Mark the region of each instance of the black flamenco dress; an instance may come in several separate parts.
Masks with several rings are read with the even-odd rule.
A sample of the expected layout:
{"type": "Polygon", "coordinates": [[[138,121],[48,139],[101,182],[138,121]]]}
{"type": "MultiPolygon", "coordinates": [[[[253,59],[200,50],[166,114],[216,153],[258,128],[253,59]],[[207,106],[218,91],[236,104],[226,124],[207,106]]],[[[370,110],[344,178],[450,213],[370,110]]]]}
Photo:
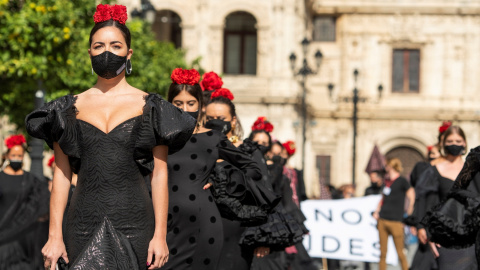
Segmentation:
{"type": "MultiPolygon", "coordinates": [[[[49,194],[46,182],[40,180],[29,173],[25,172],[21,175],[9,175],[2,171],[0,174],[0,189],[2,194],[0,197],[0,269],[18,270],[37,269],[40,267],[38,259],[35,239],[30,238],[34,235],[38,228],[38,219],[48,213],[48,208],[49,194]]],[[[40,263],[44,262],[40,258],[40,263]]]]}
{"type": "Polygon", "coordinates": [[[223,227],[219,210],[212,195],[211,189],[204,190],[203,186],[208,183],[210,175],[216,164],[218,159],[224,160],[234,165],[249,177],[256,178],[261,177],[260,171],[256,164],[240,151],[220,132],[214,130],[206,132],[194,134],[182,150],[168,157],[169,179],[169,213],[167,241],[170,251],[169,261],[161,269],[174,270],[191,269],[195,270],[202,269],[216,269],[222,247],[223,237],[223,227]]]}
{"type": "MultiPolygon", "coordinates": [[[[432,166],[426,173],[431,176],[421,180],[425,182],[418,182],[416,189],[417,191],[422,185],[427,187],[419,190],[429,190],[416,199],[417,206],[426,209],[419,211],[427,213],[419,226],[420,228],[425,227],[430,240],[441,245],[441,247],[437,248],[440,256],[436,259],[438,270],[451,269],[464,270],[477,269],[477,263],[475,259],[475,250],[473,246],[468,247],[460,244],[461,239],[457,238],[452,241],[457,244],[453,245],[444,240],[445,235],[441,235],[440,231],[435,231],[439,220],[442,226],[452,226],[453,222],[445,220],[441,217],[444,213],[438,212],[438,203],[444,204],[450,196],[450,191],[454,185],[454,181],[445,177],[441,176],[436,167],[432,166]]],[[[424,261],[419,261],[414,259],[413,263],[422,265],[428,261],[428,257],[424,256],[424,261]]],[[[452,213],[458,210],[450,208],[447,212],[452,213]]],[[[457,220],[454,222],[460,222],[460,226],[465,225],[457,220]]],[[[411,265],[416,269],[421,269],[416,266],[411,265]]],[[[453,225],[456,230],[458,225],[453,225]]]]}
{"type": "Polygon", "coordinates": [[[180,150],[190,137],[195,127],[195,120],[188,115],[164,100],[158,94],[150,94],[145,97],[145,103],[142,114],[124,121],[107,134],[89,123],[76,118],[75,97],[68,95],[48,103],[27,116],[26,121],[27,132],[34,137],[44,139],[51,148],[56,141],[62,150],[68,157],[73,172],[78,174],[77,184],[72,196],[66,219],[64,238],[70,263],[69,269],[145,269],[147,260],[147,249],[154,232],[154,214],[152,202],[148,192],[144,177],[153,171],[153,158],[152,149],[158,145],[168,145],[170,154],[180,150]]]}

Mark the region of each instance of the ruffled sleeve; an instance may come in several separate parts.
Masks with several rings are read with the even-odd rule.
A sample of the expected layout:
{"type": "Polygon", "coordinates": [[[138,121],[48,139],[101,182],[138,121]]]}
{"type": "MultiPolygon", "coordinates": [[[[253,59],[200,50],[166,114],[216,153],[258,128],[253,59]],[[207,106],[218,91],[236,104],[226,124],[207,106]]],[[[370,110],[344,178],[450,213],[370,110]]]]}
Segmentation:
{"type": "Polygon", "coordinates": [[[50,102],[28,114],[25,120],[26,128],[27,132],[33,137],[44,140],[51,149],[53,149],[53,143],[57,142],[64,153],[69,157],[69,161],[73,171],[77,174],[80,166],[80,152],[79,141],[81,137],[80,132],[76,127],[76,112],[75,103],[76,97],[71,95],[67,95],[50,102]]]}
{"type": "Polygon", "coordinates": [[[146,99],[142,120],[139,130],[134,152],[134,158],[145,176],[153,171],[153,157],[152,150],[155,146],[162,145],[168,146],[169,155],[174,153],[182,149],[191,136],[195,128],[196,120],[192,117],[163,99],[159,94],[149,94],[146,99]]]}

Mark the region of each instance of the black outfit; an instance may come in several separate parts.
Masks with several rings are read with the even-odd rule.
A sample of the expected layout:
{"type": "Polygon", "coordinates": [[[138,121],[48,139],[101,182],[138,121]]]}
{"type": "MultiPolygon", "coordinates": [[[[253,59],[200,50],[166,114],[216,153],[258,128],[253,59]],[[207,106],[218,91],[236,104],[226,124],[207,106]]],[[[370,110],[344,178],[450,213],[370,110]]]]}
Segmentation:
{"type": "Polygon", "coordinates": [[[402,221],[403,219],[406,192],[410,188],[410,184],[408,182],[405,178],[400,176],[395,180],[393,182],[389,188],[390,189],[390,193],[387,192],[388,188],[384,188],[384,197],[382,206],[379,214],[380,218],[393,221],[402,221]]]}
{"type": "Polygon", "coordinates": [[[179,151],[190,137],[195,127],[195,119],[164,100],[157,94],[150,94],[145,97],[143,114],[126,120],[106,134],[90,123],[76,119],[75,96],[68,95],[48,103],[41,108],[28,115],[26,119],[26,128],[30,135],[45,140],[50,147],[56,142],[68,157],[73,172],[78,174],[77,185],[71,199],[66,221],[64,236],[71,269],[142,269],[146,267],[148,245],[153,236],[155,223],[153,207],[143,176],[150,174],[154,169],[152,149],[158,145],[168,145],[170,154],[179,151]]]}
{"type": "Polygon", "coordinates": [[[48,205],[49,197],[48,188],[45,182],[38,179],[26,171],[21,175],[8,175],[2,171],[0,174],[0,188],[3,194],[0,198],[0,269],[38,269],[43,263],[43,259],[39,258],[38,242],[36,237],[32,238],[38,230],[39,226],[38,218],[48,213],[48,205]]]}
{"type": "Polygon", "coordinates": [[[223,241],[223,228],[220,214],[210,190],[203,190],[203,186],[208,183],[210,175],[216,164],[218,159],[222,159],[242,170],[245,175],[254,179],[261,178],[260,171],[256,164],[247,156],[236,148],[222,133],[213,130],[203,133],[194,134],[182,150],[175,154],[169,156],[168,162],[169,174],[169,215],[167,239],[167,243],[170,250],[170,256],[168,262],[161,269],[173,269],[177,270],[186,269],[215,269],[219,259],[223,241]]]}
{"type": "Polygon", "coordinates": [[[381,194],[382,190],[384,186],[382,185],[378,186],[377,184],[373,183],[372,183],[370,187],[366,188],[364,196],[375,195],[381,194]]]}
{"type": "Polygon", "coordinates": [[[429,162],[417,162],[411,172],[410,177],[410,183],[414,188],[416,185],[416,184],[424,171],[431,166],[429,162]]]}
{"type": "Polygon", "coordinates": [[[433,186],[439,191],[435,193],[429,193],[429,197],[434,197],[429,201],[433,203],[437,200],[437,204],[430,207],[421,223],[425,228],[432,242],[439,243],[442,247],[438,249],[440,256],[438,259],[438,269],[455,269],[459,270],[470,269],[478,269],[480,256],[479,249],[480,237],[478,236],[480,220],[479,212],[480,202],[480,182],[479,167],[480,147],[471,150],[467,157],[463,168],[455,181],[444,178],[436,171],[435,176],[437,181],[431,181],[429,186],[433,186]],[[448,186],[445,181],[450,181],[448,186]]]}

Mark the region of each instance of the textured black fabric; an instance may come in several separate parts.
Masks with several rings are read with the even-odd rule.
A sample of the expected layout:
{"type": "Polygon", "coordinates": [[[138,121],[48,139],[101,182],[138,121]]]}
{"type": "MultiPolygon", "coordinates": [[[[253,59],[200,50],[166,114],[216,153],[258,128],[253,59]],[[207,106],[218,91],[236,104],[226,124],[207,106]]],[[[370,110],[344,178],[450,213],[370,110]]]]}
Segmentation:
{"type": "Polygon", "coordinates": [[[143,175],[153,170],[153,162],[152,149],[157,145],[168,145],[171,152],[177,151],[186,143],[195,126],[195,120],[155,94],[149,94],[145,99],[143,114],[126,120],[106,134],[88,122],[76,119],[75,98],[71,96],[66,96],[49,103],[28,115],[26,119],[27,131],[34,137],[45,139],[51,148],[54,141],[58,142],[64,153],[76,161],[71,164],[78,173],[77,185],[73,193],[67,215],[64,236],[70,263],[70,269],[144,269],[146,265],[148,245],[154,233],[154,215],[152,202],[143,175]]]}
{"type": "Polygon", "coordinates": [[[410,187],[410,185],[406,179],[401,176],[394,180],[390,188],[391,192],[389,194],[385,194],[385,190],[388,188],[384,188],[384,197],[382,206],[379,214],[380,218],[393,221],[402,221],[403,219],[404,208],[405,200],[405,196],[407,191],[410,187]]]}
{"type": "Polygon", "coordinates": [[[167,243],[170,250],[169,262],[161,269],[172,269],[176,270],[189,269],[216,269],[223,243],[223,228],[220,214],[212,195],[211,189],[203,190],[203,186],[207,183],[211,173],[215,166],[218,159],[222,159],[238,168],[248,177],[255,179],[261,179],[260,170],[254,162],[232,144],[221,132],[213,130],[203,133],[194,134],[182,150],[168,157],[169,181],[169,215],[167,238],[167,243]]]}

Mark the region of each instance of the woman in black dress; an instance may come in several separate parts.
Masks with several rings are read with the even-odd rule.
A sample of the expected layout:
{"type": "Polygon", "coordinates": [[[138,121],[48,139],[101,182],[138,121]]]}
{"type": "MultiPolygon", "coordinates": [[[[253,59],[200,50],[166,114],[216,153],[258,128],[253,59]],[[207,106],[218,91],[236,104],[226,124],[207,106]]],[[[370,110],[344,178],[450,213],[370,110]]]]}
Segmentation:
{"type": "MultiPolygon", "coordinates": [[[[466,142],[466,137],[462,129],[457,126],[450,126],[445,133],[443,139],[444,161],[439,163],[432,167],[428,178],[421,182],[417,182],[417,189],[423,187],[424,193],[417,200],[416,208],[421,207],[417,212],[426,213],[426,219],[421,222],[421,227],[418,231],[418,237],[420,242],[424,244],[428,243],[437,260],[438,270],[449,269],[466,270],[477,269],[477,262],[475,258],[475,246],[466,247],[458,244],[459,249],[450,248],[437,246],[434,242],[435,238],[429,241],[428,236],[435,232],[436,227],[431,225],[429,220],[435,217],[435,213],[431,213],[432,208],[440,202],[444,202],[448,197],[450,191],[454,184],[454,182],[464,166],[464,162],[461,155],[465,154],[466,142]]],[[[453,225],[457,228],[461,225],[453,225]]]]}
{"type": "Polygon", "coordinates": [[[0,269],[38,269],[43,263],[40,252],[41,247],[38,246],[38,237],[37,233],[39,226],[38,219],[48,213],[48,201],[49,197],[47,183],[40,180],[22,169],[23,161],[25,150],[24,146],[25,138],[21,135],[13,135],[6,139],[7,150],[0,175],[0,269]]]}
{"type": "Polygon", "coordinates": [[[26,129],[32,136],[43,139],[54,149],[56,162],[50,206],[50,224],[49,239],[43,250],[46,268],[53,270],[60,257],[70,264],[70,269],[146,269],[153,269],[161,266],[168,260],[168,250],[166,242],[166,231],[168,200],[168,184],[167,155],[181,149],[195,128],[194,119],[164,100],[157,94],[148,94],[129,85],[124,74],[132,71],[131,58],[132,54],[130,33],[125,24],[127,18],[126,7],[117,5],[112,6],[99,4],[94,15],[95,25],[90,34],[90,54],[93,70],[98,76],[97,83],[90,89],[76,96],[68,95],[53,101],[28,115],[26,119],[26,129]],[[62,221],[73,173],[78,174],[77,186],[72,196],[66,219],[66,230],[62,231],[62,221]],[[150,174],[152,190],[151,200],[144,178],[150,174]]]}
{"type": "MultiPolygon", "coordinates": [[[[169,204],[169,214],[167,240],[171,255],[164,269],[180,270],[185,269],[216,269],[222,247],[223,237],[223,228],[220,213],[214,201],[208,182],[211,173],[219,159],[225,160],[243,171],[245,175],[254,179],[261,178],[260,170],[253,161],[235,147],[222,132],[215,130],[210,130],[198,125],[193,135],[182,150],[168,157],[170,203],[169,204]]],[[[187,78],[199,78],[198,71],[175,69],[172,75],[172,83],[169,90],[168,99],[172,104],[194,116],[199,120],[202,119],[201,110],[203,103],[203,94],[197,80],[191,80],[187,78]]]]}

